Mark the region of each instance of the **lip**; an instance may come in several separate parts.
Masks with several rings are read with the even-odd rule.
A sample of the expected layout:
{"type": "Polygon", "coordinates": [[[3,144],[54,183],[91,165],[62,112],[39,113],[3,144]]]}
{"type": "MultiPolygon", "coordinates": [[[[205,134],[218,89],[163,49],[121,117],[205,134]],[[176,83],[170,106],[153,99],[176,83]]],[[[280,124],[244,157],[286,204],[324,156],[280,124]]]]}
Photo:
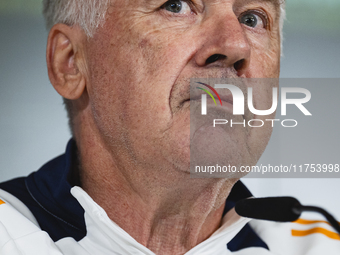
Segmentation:
{"type": "MultiPolygon", "coordinates": [[[[212,98],[208,95],[207,96],[207,105],[208,109],[218,109],[223,111],[219,113],[222,114],[224,113],[233,114],[233,103],[232,96],[226,95],[220,95],[221,101],[222,101],[222,105],[221,105],[219,100],[218,100],[215,95],[216,105],[212,98]]],[[[185,103],[189,103],[191,108],[191,103],[193,103],[193,105],[192,106],[196,108],[199,105],[201,105],[201,96],[202,94],[198,95],[196,95],[185,101],[185,103]]]]}
{"type": "MultiPolygon", "coordinates": [[[[229,105],[233,106],[233,98],[232,94],[221,94],[219,93],[220,98],[222,102],[222,106],[229,105]]],[[[197,101],[201,100],[201,96],[206,93],[195,93],[194,95],[190,96],[190,98],[184,101],[197,101]]],[[[208,105],[210,101],[213,102],[213,101],[208,95],[207,99],[208,105]]],[[[215,98],[217,105],[220,105],[218,98],[215,98]]]]}

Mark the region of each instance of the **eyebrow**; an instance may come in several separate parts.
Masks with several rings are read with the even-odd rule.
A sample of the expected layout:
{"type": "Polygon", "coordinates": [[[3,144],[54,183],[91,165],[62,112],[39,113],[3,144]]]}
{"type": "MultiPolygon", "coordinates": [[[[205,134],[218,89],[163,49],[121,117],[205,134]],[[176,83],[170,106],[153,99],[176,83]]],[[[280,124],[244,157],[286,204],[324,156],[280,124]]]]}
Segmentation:
{"type": "Polygon", "coordinates": [[[249,3],[256,2],[260,2],[267,3],[272,5],[277,9],[281,8],[281,6],[285,4],[286,0],[239,0],[242,1],[249,3]]]}
{"type": "Polygon", "coordinates": [[[272,3],[276,6],[280,6],[284,4],[285,4],[286,1],[284,0],[255,0],[253,1],[268,2],[272,3]]]}

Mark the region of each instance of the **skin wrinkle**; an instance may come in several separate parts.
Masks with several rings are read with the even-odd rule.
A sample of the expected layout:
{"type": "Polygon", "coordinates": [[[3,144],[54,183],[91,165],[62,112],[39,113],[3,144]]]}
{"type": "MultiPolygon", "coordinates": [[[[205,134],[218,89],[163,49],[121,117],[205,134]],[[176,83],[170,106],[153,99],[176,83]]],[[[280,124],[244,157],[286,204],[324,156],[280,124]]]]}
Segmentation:
{"type": "MultiPolygon", "coordinates": [[[[175,207],[171,207],[171,203],[168,203],[164,206],[168,208],[167,211],[172,211],[174,208],[175,207]]],[[[191,229],[190,225],[185,225],[184,229],[187,230],[184,232],[188,232],[189,235],[189,230],[191,229]]],[[[214,196],[217,196],[220,190],[222,184],[221,183],[220,187],[217,188],[219,191],[214,192],[214,191],[211,192],[215,194],[214,196]]],[[[173,243],[170,238],[169,242],[169,245],[172,245],[173,243]]],[[[183,238],[182,243],[184,247],[185,245],[185,241],[183,238]]],[[[162,226],[161,220],[158,220],[156,221],[161,223],[158,225],[162,226]]],[[[164,245],[164,243],[160,242],[158,242],[158,245],[164,245]]],[[[152,235],[156,235],[155,231],[153,229],[152,234],[152,235]]],[[[175,199],[179,196],[172,196],[172,199],[175,199]]],[[[175,208],[179,212],[180,212],[180,208],[175,208]]],[[[163,215],[163,213],[160,213],[160,215],[163,215]]],[[[185,224],[185,221],[182,222],[185,224]]],[[[179,229],[183,229],[182,227],[179,229]]],[[[181,218],[180,221],[182,221],[181,218]]],[[[161,247],[156,247],[159,248],[161,247]]],[[[173,253],[176,254],[178,253],[173,253]]],[[[173,215],[175,215],[174,213],[173,215]]],[[[183,218],[185,218],[184,216],[183,218]]],[[[180,224],[179,226],[181,226],[180,224]]],[[[176,228],[178,228],[177,226],[176,228]]],[[[188,248],[190,248],[189,246],[188,248]]]]}
{"type": "MultiPolygon", "coordinates": [[[[83,45],[82,54],[86,67],[78,66],[86,79],[86,88],[79,98],[73,101],[75,112],[75,138],[80,152],[82,188],[106,211],[109,217],[136,240],[157,254],[183,254],[210,236],[220,226],[225,200],[237,179],[189,179],[190,144],[197,144],[198,154],[204,152],[204,131],[212,132],[203,122],[190,123],[190,104],[184,102],[189,96],[190,78],[198,76],[202,78],[263,77],[279,77],[280,41],[278,25],[273,19],[273,29],[265,31],[261,28],[250,29],[239,23],[238,17],[243,9],[237,6],[240,0],[204,1],[204,12],[187,16],[173,15],[158,7],[164,2],[152,1],[157,8],[139,1],[115,0],[113,7],[109,9],[105,23],[90,40],[80,41],[75,36],[74,43],[83,45]],[[215,53],[228,56],[207,66],[206,60],[215,53]],[[237,68],[233,64],[243,59],[243,64],[237,68]],[[191,123],[195,137],[191,140],[191,123]]],[[[224,134],[222,142],[218,135],[211,138],[218,143],[215,149],[224,149],[217,156],[223,156],[227,162],[238,165],[255,164],[268,142],[271,130],[238,127],[234,129],[226,128],[219,131],[224,134]]],[[[270,90],[259,87],[254,90],[254,104],[259,108],[267,106],[266,96],[270,90]]],[[[244,116],[235,119],[264,118],[253,115],[247,110],[244,116]]],[[[257,2],[257,6],[267,10],[268,4],[257,2]]],[[[246,95],[247,84],[239,85],[246,95]]]]}

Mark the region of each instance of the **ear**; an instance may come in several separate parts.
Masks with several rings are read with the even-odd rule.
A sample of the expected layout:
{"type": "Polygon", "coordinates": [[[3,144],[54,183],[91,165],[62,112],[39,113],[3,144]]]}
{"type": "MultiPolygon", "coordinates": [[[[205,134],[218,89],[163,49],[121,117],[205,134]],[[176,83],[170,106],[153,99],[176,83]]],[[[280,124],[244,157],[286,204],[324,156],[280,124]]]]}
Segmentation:
{"type": "Polygon", "coordinates": [[[64,24],[55,24],[50,31],[48,38],[46,57],[49,78],[53,86],[60,95],[67,99],[74,100],[79,98],[84,92],[86,85],[85,74],[86,76],[85,60],[82,43],[85,36],[79,27],[70,27],[64,24]]]}

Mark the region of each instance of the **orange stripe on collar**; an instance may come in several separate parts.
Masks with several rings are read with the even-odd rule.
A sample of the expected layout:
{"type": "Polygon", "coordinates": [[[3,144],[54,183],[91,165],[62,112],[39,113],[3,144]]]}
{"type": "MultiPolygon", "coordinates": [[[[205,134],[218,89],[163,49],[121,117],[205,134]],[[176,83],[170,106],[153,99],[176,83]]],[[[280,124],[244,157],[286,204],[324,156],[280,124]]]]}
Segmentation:
{"type": "Polygon", "coordinates": [[[318,233],[322,234],[332,239],[339,240],[340,240],[340,235],[336,233],[323,228],[320,228],[316,227],[318,228],[314,228],[307,230],[292,230],[292,236],[300,237],[309,235],[313,234],[318,233]]]}
{"type": "MultiPolygon", "coordinates": [[[[311,220],[299,219],[293,222],[294,223],[306,225],[313,224],[321,223],[325,223],[329,225],[330,225],[327,221],[319,220],[311,220]]],[[[339,223],[340,225],[340,222],[339,223]]]]}

